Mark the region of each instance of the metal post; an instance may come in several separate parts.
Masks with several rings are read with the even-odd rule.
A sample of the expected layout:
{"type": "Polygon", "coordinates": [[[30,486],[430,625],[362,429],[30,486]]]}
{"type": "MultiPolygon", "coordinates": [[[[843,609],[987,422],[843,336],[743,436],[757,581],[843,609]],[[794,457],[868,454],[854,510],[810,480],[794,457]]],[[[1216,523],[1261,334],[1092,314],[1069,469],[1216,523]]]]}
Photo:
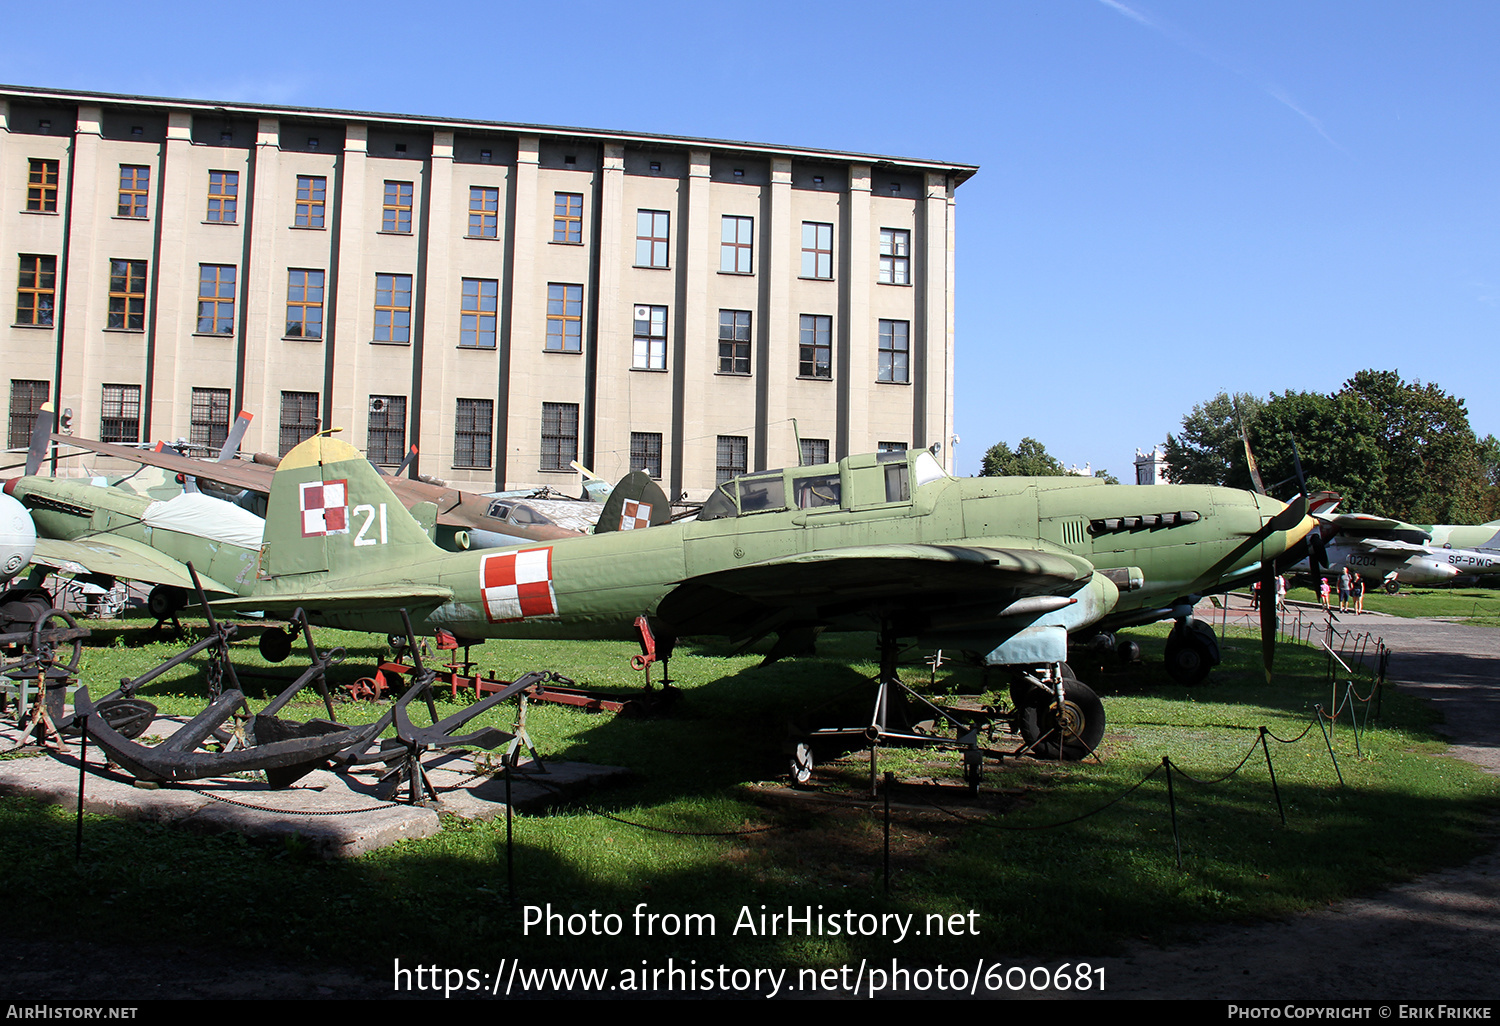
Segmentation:
{"type": "Polygon", "coordinates": [[[80,730],[81,740],[79,758],[79,776],[76,818],[75,847],[75,861],[81,861],[83,830],[84,796],[86,773],[86,760],[88,735],[86,723],[80,723],[80,730]]]}
{"type": "Polygon", "coordinates": [[[1163,756],[1162,763],[1166,770],[1167,785],[1177,869],[1180,871],[1182,867],[1180,839],[1175,806],[1175,796],[1172,775],[1172,767],[1169,757],[1163,756]]]}
{"type": "Polygon", "coordinates": [[[1315,706],[1315,712],[1320,728],[1323,732],[1325,743],[1336,771],[1341,787],[1345,785],[1337,761],[1336,756],[1331,745],[1331,740],[1328,731],[1323,725],[1324,711],[1322,706],[1315,706]]]}
{"type": "Polygon", "coordinates": [[[1264,752],[1276,802],[1283,826],[1287,823],[1283,804],[1279,793],[1279,789],[1271,759],[1266,738],[1268,729],[1262,725],[1259,729],[1260,739],[1264,752]]]}

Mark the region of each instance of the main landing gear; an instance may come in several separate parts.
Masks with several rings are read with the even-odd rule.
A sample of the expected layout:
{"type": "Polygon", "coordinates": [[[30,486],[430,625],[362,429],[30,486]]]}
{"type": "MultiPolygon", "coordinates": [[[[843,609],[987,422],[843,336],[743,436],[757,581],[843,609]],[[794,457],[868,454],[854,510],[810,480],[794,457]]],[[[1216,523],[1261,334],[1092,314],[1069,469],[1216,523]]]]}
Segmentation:
{"type": "Polygon", "coordinates": [[[1041,759],[1075,761],[1085,758],[1096,750],[1104,734],[1105,716],[1102,702],[1090,687],[1078,681],[1068,663],[1059,663],[1055,669],[1019,673],[1011,686],[1011,697],[1015,712],[1015,726],[1025,745],[1024,750],[1041,759]]]}
{"type": "Polygon", "coordinates": [[[1183,686],[1194,686],[1203,682],[1214,667],[1221,661],[1217,638],[1209,625],[1189,618],[1178,619],[1167,639],[1165,649],[1165,664],[1168,675],[1183,686]]]}

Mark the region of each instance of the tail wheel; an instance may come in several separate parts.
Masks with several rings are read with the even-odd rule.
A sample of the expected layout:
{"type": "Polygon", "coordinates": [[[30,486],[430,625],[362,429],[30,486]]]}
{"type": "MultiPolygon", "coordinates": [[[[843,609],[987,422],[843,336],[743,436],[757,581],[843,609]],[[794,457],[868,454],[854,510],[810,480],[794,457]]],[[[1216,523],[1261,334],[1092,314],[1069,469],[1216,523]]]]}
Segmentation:
{"type": "Polygon", "coordinates": [[[1018,726],[1022,737],[1035,756],[1045,759],[1081,760],[1094,752],[1102,739],[1105,727],[1105,715],[1102,702],[1090,688],[1076,681],[1065,679],[1063,707],[1058,709],[1055,696],[1044,687],[1036,687],[1024,697],[1025,703],[1019,707],[1018,726]]]}
{"type": "Polygon", "coordinates": [[[158,620],[165,620],[186,605],[186,594],[182,588],[166,585],[158,585],[152,589],[147,598],[148,612],[158,620]]]}
{"type": "Polygon", "coordinates": [[[290,655],[292,643],[295,635],[274,627],[266,629],[261,635],[258,644],[258,649],[263,658],[272,663],[279,663],[285,660],[290,655]]]}

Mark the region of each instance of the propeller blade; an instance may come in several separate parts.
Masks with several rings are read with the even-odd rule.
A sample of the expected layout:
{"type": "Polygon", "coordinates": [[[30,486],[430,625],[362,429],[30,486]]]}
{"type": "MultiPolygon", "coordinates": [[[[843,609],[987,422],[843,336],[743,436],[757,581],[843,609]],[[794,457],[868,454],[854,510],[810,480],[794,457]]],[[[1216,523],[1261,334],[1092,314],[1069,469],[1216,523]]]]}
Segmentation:
{"type": "Polygon", "coordinates": [[[35,476],[46,457],[50,442],[50,436],[54,428],[55,410],[51,402],[42,403],[35,420],[29,442],[25,471],[25,476],[35,476]]]}
{"type": "Polygon", "coordinates": [[[253,417],[249,412],[241,411],[221,448],[216,462],[225,462],[233,458],[238,451],[243,438],[253,417]]]}
{"type": "Polygon", "coordinates": [[[416,458],[418,454],[418,445],[412,444],[407,455],[397,469],[391,476],[394,477],[400,477],[407,469],[416,458]]]}

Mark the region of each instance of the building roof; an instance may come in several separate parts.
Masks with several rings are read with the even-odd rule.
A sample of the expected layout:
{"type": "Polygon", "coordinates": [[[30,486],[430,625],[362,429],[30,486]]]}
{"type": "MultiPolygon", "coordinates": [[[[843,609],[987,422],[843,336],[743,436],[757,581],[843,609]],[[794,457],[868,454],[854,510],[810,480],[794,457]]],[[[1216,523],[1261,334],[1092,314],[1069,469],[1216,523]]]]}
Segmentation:
{"type": "Polygon", "coordinates": [[[978,165],[886,155],[720,139],[457,118],[265,104],[156,97],[0,84],[0,94],[17,94],[45,101],[71,103],[105,103],[149,109],[183,109],[223,114],[292,116],[302,118],[325,118],[381,124],[415,125],[434,128],[578,137],[626,143],[708,147],[715,150],[749,152],[815,160],[868,163],[874,165],[894,165],[951,175],[958,186],[978,171],[978,165]]]}

